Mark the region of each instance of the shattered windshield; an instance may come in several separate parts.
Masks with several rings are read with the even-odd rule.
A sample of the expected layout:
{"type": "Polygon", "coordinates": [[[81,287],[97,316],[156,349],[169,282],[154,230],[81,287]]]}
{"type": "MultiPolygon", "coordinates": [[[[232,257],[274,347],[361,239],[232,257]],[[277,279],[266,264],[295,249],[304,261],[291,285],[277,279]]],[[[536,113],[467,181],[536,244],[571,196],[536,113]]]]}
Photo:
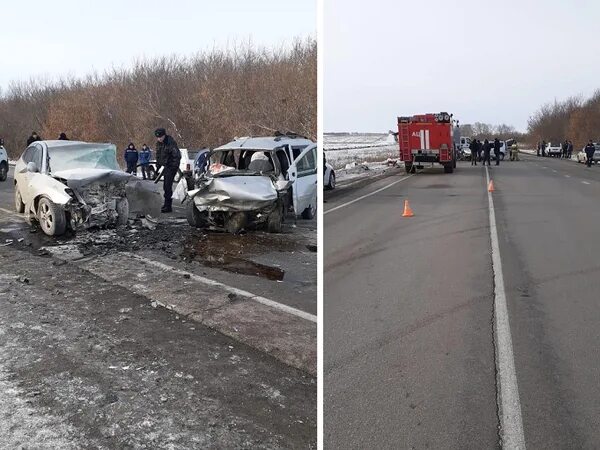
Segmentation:
{"type": "Polygon", "coordinates": [[[121,170],[116,158],[116,147],[112,144],[83,144],[79,145],[72,145],[60,147],[49,148],[48,152],[49,162],[49,171],[54,172],[76,169],[98,169],[121,170]]]}

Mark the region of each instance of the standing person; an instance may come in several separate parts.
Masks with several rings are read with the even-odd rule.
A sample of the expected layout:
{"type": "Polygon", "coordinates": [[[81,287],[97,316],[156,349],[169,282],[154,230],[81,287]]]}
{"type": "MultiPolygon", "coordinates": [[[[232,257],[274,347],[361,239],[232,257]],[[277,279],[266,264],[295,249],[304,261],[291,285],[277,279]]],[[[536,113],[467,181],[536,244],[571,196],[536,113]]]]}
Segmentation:
{"type": "Polygon", "coordinates": [[[572,141],[569,140],[568,143],[568,149],[567,151],[568,159],[570,159],[572,158],[573,146],[572,141]]]}
{"type": "Polygon", "coordinates": [[[546,155],[545,148],[546,150],[546,144],[545,140],[542,140],[541,147],[542,158],[543,157],[547,156],[546,155]]]}
{"type": "Polygon", "coordinates": [[[124,156],[127,166],[127,173],[133,174],[137,175],[137,169],[136,167],[139,155],[138,152],[133,143],[130,143],[125,151],[124,156]]]}
{"type": "Polygon", "coordinates": [[[477,161],[481,162],[482,160],[482,154],[483,146],[482,142],[478,139],[477,140],[477,161]]]}
{"type": "Polygon", "coordinates": [[[541,154],[541,141],[538,141],[537,146],[537,156],[539,157],[541,154]]]}
{"type": "Polygon", "coordinates": [[[34,130],[29,137],[28,137],[26,146],[28,146],[32,143],[34,142],[41,141],[42,139],[34,130]]]}
{"type": "Polygon", "coordinates": [[[149,165],[151,158],[151,149],[144,143],[141,150],[139,153],[139,163],[141,168],[143,179],[150,178],[149,171],[149,165]]]}
{"type": "Polygon", "coordinates": [[[489,166],[491,166],[490,157],[491,149],[491,145],[488,140],[489,139],[485,139],[483,145],[483,165],[485,166],[487,160],[488,167],[489,166]]]}
{"type": "Polygon", "coordinates": [[[515,142],[511,145],[510,152],[510,160],[513,161],[520,161],[519,156],[519,151],[518,146],[516,142],[515,142]]]}
{"type": "Polygon", "coordinates": [[[595,147],[591,139],[584,149],[584,150],[586,154],[586,161],[587,167],[591,167],[593,162],[593,156],[595,151],[595,147]]]}
{"type": "Polygon", "coordinates": [[[163,186],[164,192],[164,204],[160,212],[167,213],[172,212],[172,185],[180,164],[181,154],[176,141],[170,136],[166,134],[166,130],[162,128],[155,129],[155,135],[157,139],[156,149],[157,155],[157,163],[164,166],[163,172],[164,178],[163,186]]]}
{"type": "Polygon", "coordinates": [[[494,140],[493,146],[495,158],[496,162],[495,165],[499,165],[500,163],[500,149],[501,145],[499,140],[500,139],[496,138],[494,140]]]}
{"type": "Polygon", "coordinates": [[[473,139],[470,143],[469,146],[470,151],[471,149],[471,165],[477,165],[478,147],[478,145],[477,140],[473,139]]]}
{"type": "Polygon", "coordinates": [[[64,132],[61,132],[58,138],[58,140],[69,140],[67,136],[64,132]]]}
{"type": "Polygon", "coordinates": [[[567,158],[568,152],[568,140],[565,140],[563,144],[562,145],[562,158],[565,159],[567,158]]]}

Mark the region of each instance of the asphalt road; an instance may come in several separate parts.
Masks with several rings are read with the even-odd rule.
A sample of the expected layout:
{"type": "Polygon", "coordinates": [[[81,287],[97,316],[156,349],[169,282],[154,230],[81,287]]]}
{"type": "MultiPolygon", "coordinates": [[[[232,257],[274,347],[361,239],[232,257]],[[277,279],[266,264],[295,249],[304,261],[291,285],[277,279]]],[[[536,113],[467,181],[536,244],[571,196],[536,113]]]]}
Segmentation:
{"type": "MultiPolygon", "coordinates": [[[[462,162],[454,174],[443,174],[440,168],[404,179],[403,173],[325,199],[324,350],[325,448],[495,448],[500,446],[500,426],[495,353],[495,289],[492,266],[488,196],[485,170],[479,165],[474,167],[462,162]],[[408,199],[416,216],[402,218],[403,200],[408,199]]],[[[529,448],[596,448],[600,438],[600,418],[597,407],[600,396],[599,372],[600,314],[598,303],[600,241],[596,239],[600,213],[600,167],[588,168],[569,161],[523,155],[521,162],[503,162],[489,171],[495,186],[493,197],[525,445],[529,448]]]]}
{"type": "Polygon", "coordinates": [[[156,230],[148,230],[138,221],[120,229],[83,231],[51,239],[25,225],[23,217],[14,213],[12,177],[0,186],[0,390],[6,400],[0,407],[0,448],[299,448],[316,448],[316,322],[312,313],[316,308],[316,254],[309,244],[316,243],[316,221],[299,221],[278,236],[257,231],[238,236],[192,230],[178,212],[160,217],[156,230]]]}

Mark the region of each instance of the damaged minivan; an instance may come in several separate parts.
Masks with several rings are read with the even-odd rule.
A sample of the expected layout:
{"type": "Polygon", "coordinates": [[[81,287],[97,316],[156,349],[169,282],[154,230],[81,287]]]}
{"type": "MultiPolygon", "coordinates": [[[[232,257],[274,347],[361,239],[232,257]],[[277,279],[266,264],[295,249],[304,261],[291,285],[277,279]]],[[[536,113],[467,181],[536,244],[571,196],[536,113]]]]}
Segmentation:
{"type": "Polygon", "coordinates": [[[317,158],[316,143],[304,138],[282,135],[283,136],[241,138],[208,152],[197,154],[191,181],[187,183],[187,216],[189,224],[195,227],[212,227],[221,228],[231,233],[237,233],[245,228],[263,226],[270,232],[277,233],[282,231],[283,222],[288,211],[309,220],[315,216],[317,200],[317,158]]]}
{"type": "Polygon", "coordinates": [[[59,140],[34,142],[27,148],[15,165],[15,210],[24,214],[29,223],[37,221],[44,233],[51,236],[63,234],[68,227],[73,230],[95,226],[123,225],[127,223],[129,212],[129,205],[126,195],[126,185],[131,176],[122,171],[117,161],[115,145],[106,143],[92,143],[59,140]]]}

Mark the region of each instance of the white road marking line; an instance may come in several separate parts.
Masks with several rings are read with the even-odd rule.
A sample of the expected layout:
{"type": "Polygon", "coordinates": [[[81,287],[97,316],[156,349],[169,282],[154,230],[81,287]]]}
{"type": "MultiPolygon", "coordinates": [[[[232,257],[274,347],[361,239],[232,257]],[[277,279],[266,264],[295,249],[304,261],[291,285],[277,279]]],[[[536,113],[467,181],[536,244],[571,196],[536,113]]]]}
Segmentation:
{"type": "Polygon", "coordinates": [[[549,167],[543,166],[542,167],[543,169],[547,169],[549,167]]]}
{"type": "MultiPolygon", "coordinates": [[[[500,414],[500,427],[502,449],[525,449],[525,443],[518,388],[508,314],[498,237],[492,193],[488,193],[490,231],[495,288],[494,297],[496,356],[498,395],[498,402],[500,414]]],[[[487,186],[490,180],[488,168],[486,167],[487,186]]]]}
{"type": "Polygon", "coordinates": [[[327,210],[323,212],[323,216],[324,215],[342,208],[350,205],[363,199],[378,193],[391,187],[400,182],[412,177],[412,175],[407,175],[409,176],[404,177],[389,184],[381,188],[350,201],[337,206],[327,210]]]}
{"type": "Polygon", "coordinates": [[[251,293],[208,278],[204,277],[182,270],[176,268],[160,262],[151,260],[144,257],[126,252],[123,252],[123,254],[164,270],[182,275],[189,275],[190,278],[207,285],[218,287],[226,291],[249,299],[265,305],[285,312],[315,323],[317,323],[317,316],[269,299],[251,293]]]}
{"type": "Polygon", "coordinates": [[[586,181],[582,181],[583,184],[585,184],[589,185],[590,183],[586,181]]]}
{"type": "Polygon", "coordinates": [[[572,176],[568,175],[564,175],[565,177],[569,178],[572,176]]]}

